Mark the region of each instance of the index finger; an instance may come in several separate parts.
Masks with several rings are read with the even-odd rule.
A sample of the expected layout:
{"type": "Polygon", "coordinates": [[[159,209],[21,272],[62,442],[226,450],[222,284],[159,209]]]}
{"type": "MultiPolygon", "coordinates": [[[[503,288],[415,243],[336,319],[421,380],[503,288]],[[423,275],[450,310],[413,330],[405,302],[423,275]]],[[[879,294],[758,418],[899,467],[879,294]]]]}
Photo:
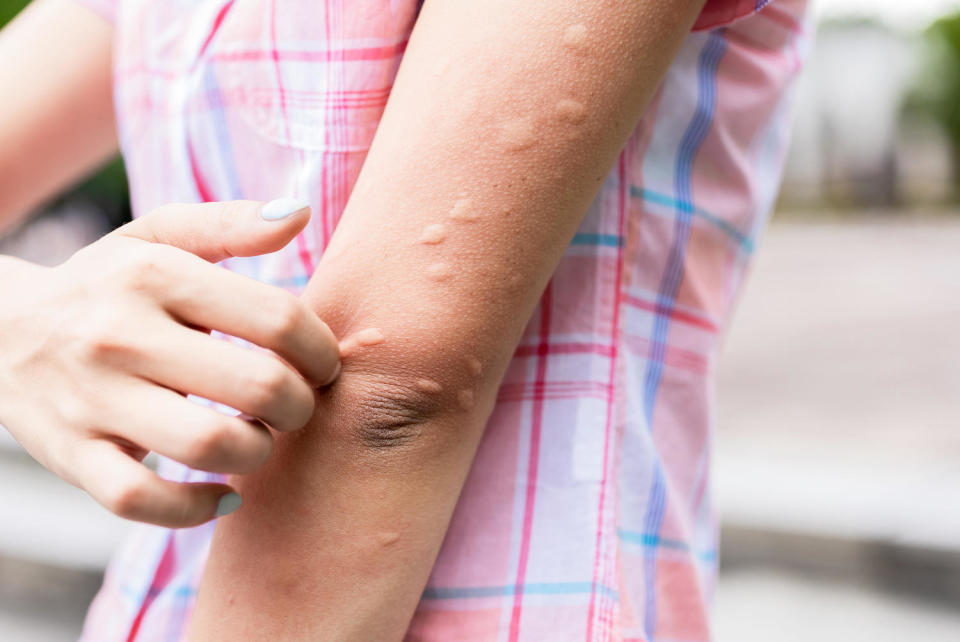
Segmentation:
{"type": "Polygon", "coordinates": [[[337,376],[340,366],[339,343],[330,328],[302,301],[294,295],[281,289],[217,267],[185,253],[183,262],[175,269],[183,272],[165,298],[165,308],[177,318],[187,323],[241,338],[273,351],[300,372],[301,376],[316,387],[329,384],[337,376]]]}

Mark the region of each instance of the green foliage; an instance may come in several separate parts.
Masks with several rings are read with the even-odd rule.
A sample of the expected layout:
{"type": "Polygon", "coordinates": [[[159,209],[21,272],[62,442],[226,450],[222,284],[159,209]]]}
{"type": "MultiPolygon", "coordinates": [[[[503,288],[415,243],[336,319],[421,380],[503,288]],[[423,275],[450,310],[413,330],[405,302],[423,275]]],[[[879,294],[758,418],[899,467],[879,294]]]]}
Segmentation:
{"type": "Polygon", "coordinates": [[[960,12],[937,19],[924,33],[927,46],[927,55],[914,92],[909,98],[906,107],[909,116],[927,115],[937,122],[949,138],[955,159],[960,160],[960,12]]]}
{"type": "Polygon", "coordinates": [[[116,227],[130,220],[131,216],[127,178],[122,158],[118,156],[94,174],[61,196],[59,202],[78,199],[94,203],[105,218],[111,227],[116,227]]]}
{"type": "Polygon", "coordinates": [[[0,0],[0,27],[6,24],[27,5],[29,0],[0,0]]]}

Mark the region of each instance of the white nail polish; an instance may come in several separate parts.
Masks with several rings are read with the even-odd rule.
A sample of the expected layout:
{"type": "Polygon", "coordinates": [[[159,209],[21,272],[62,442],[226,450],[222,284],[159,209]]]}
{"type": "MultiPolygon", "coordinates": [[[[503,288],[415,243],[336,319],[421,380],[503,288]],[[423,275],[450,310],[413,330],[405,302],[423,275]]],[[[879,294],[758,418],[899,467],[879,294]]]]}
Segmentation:
{"type": "Polygon", "coordinates": [[[270,201],[261,208],[261,216],[264,220],[273,221],[281,220],[286,218],[309,207],[309,203],[302,199],[294,198],[281,198],[270,201]]]}
{"type": "Polygon", "coordinates": [[[239,508],[242,503],[242,497],[237,493],[231,492],[224,495],[219,499],[216,511],[216,516],[221,517],[230,514],[239,508]]]}

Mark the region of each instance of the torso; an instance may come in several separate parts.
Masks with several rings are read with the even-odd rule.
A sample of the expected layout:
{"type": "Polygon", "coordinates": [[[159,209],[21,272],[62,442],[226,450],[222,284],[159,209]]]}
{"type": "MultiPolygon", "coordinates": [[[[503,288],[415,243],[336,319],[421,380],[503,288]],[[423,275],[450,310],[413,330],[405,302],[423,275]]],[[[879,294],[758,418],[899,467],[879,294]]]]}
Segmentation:
{"type": "MultiPolygon", "coordinates": [[[[707,609],[716,571],[715,528],[708,487],[712,404],[710,381],[718,344],[776,191],[786,143],[787,95],[806,41],[805,0],[780,0],[725,29],[694,33],[688,39],[560,263],[517,351],[408,638],[414,640],[709,640],[707,609]]],[[[117,14],[116,105],[136,213],[170,202],[299,196],[312,202],[315,217],[296,243],[271,256],[228,261],[226,267],[295,292],[304,286],[337,223],[369,147],[419,8],[416,0],[352,0],[276,3],[265,0],[122,1],[117,14]]],[[[84,640],[136,640],[177,640],[182,635],[208,550],[212,524],[179,532],[143,526],[118,554],[85,626],[84,640]]],[[[176,480],[216,478],[164,460],[162,471],[176,480]]]]}

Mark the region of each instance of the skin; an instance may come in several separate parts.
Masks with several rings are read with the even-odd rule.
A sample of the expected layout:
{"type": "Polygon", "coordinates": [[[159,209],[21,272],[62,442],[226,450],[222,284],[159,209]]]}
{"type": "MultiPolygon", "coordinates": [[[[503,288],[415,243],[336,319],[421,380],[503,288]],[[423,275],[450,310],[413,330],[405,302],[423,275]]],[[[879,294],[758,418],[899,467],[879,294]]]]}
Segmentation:
{"type": "Polygon", "coordinates": [[[272,451],[272,428],[280,432],[300,429],[314,412],[314,387],[326,384],[336,375],[339,355],[336,340],[328,327],[301,301],[285,291],[233,274],[208,262],[275,251],[290,241],[309,219],[305,206],[283,221],[265,221],[260,216],[261,202],[242,202],[165,206],[111,233],[53,269],[0,256],[3,304],[0,314],[0,421],[34,458],[67,481],[81,487],[112,512],[126,518],[173,527],[192,526],[212,519],[222,496],[233,489],[225,485],[167,482],[139,463],[150,450],[204,471],[245,474],[262,465],[272,451]],[[190,393],[240,409],[247,417],[232,417],[186,400],[190,393]],[[247,340],[267,350],[252,351],[209,336],[210,328],[247,340]]]}
{"type": "Polygon", "coordinates": [[[258,472],[233,480],[245,498],[244,508],[218,522],[190,630],[190,639],[401,640],[434,561],[509,360],[548,278],[702,6],[702,0],[676,1],[565,0],[561,3],[508,0],[466,3],[428,0],[423,8],[371,152],[327,252],[303,297],[340,337],[377,327],[385,341],[344,357],[342,377],[318,399],[316,412],[304,431],[278,436],[274,454],[258,472]],[[447,236],[435,245],[420,242],[425,227],[444,224],[447,236]]]}
{"type": "MultiPolygon", "coordinates": [[[[261,465],[273,449],[271,428],[285,432],[302,427],[313,413],[315,390],[338,372],[338,344],[327,326],[300,300],[286,292],[232,274],[211,264],[224,258],[273,252],[287,244],[306,224],[310,211],[303,207],[278,222],[260,218],[261,202],[165,206],[99,240],[56,268],[45,268],[0,255],[0,421],[32,456],[66,480],[86,490],[105,507],[122,517],[173,527],[196,525],[213,518],[220,499],[233,488],[220,484],[179,484],[162,480],[139,462],[151,450],[207,471],[245,473],[261,465]],[[230,417],[185,400],[187,393],[207,397],[247,413],[245,418],[230,417]],[[246,339],[264,350],[247,350],[209,337],[209,328],[246,339]]],[[[92,169],[117,150],[110,81],[111,28],[99,15],[65,0],[40,0],[30,5],[0,36],[0,87],[12,88],[0,103],[0,233],[23,218],[26,211],[92,169]]]]}
{"type": "Polygon", "coordinates": [[[0,104],[0,234],[21,220],[27,212],[82,177],[116,153],[117,143],[112,100],[111,73],[111,52],[112,30],[107,22],[87,9],[67,0],[40,0],[30,4],[0,35],[0,87],[7,89],[0,104]]]}

